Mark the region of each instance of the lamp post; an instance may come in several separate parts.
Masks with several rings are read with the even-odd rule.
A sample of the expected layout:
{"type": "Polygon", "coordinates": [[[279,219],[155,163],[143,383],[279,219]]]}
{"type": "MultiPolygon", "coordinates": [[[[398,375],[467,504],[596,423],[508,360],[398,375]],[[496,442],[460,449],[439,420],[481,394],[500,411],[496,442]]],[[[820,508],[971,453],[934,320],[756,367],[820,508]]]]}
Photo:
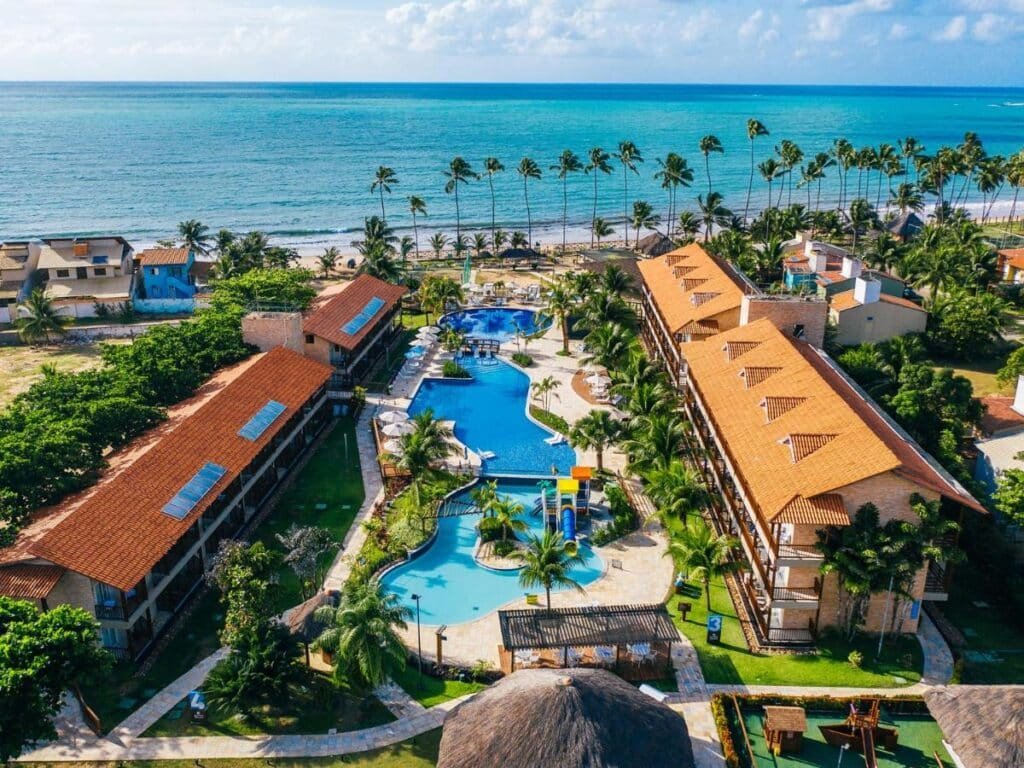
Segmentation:
{"type": "Polygon", "coordinates": [[[420,604],[421,596],[415,593],[410,596],[416,603],[417,642],[418,672],[419,674],[420,684],[422,684],[422,655],[420,623],[420,604]]]}

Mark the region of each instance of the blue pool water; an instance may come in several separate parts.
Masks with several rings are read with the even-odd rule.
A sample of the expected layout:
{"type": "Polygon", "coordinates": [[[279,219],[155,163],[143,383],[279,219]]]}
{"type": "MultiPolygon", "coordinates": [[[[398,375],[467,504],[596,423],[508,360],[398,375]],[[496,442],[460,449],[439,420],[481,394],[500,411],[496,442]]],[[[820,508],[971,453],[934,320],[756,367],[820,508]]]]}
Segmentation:
{"type": "MultiPolygon", "coordinates": [[[[399,596],[402,603],[415,609],[411,594],[420,594],[421,621],[426,625],[455,624],[474,620],[523,595],[526,591],[543,592],[535,589],[527,590],[519,585],[517,571],[501,572],[483,568],[476,564],[472,554],[477,537],[476,526],[480,519],[478,514],[439,519],[437,537],[422,554],[386,573],[381,580],[385,588],[399,596]]],[[[499,492],[523,504],[525,511],[523,518],[529,525],[531,533],[540,534],[543,529],[542,516],[531,516],[530,511],[538,495],[536,481],[520,480],[504,480],[499,483],[499,492]]],[[[584,587],[598,578],[603,571],[604,561],[584,544],[579,549],[588,556],[586,563],[571,570],[569,575],[584,587]]],[[[468,498],[468,491],[461,494],[468,498]]]]}
{"type": "MultiPolygon", "coordinates": [[[[492,451],[496,457],[484,461],[484,472],[493,475],[551,475],[552,465],[564,476],[575,463],[575,451],[565,443],[553,446],[543,442],[553,434],[526,418],[525,407],[529,392],[529,377],[511,365],[498,359],[463,357],[459,362],[471,373],[472,380],[425,379],[416,393],[408,410],[411,416],[432,408],[435,417],[444,420],[454,420],[456,437],[473,451],[492,451]]],[[[494,312],[502,310],[478,310],[494,312]]]]}
{"type": "Polygon", "coordinates": [[[440,319],[440,325],[452,328],[469,336],[504,342],[514,339],[518,331],[530,335],[546,327],[551,323],[538,323],[537,314],[532,310],[509,308],[478,308],[455,311],[440,319]]]}

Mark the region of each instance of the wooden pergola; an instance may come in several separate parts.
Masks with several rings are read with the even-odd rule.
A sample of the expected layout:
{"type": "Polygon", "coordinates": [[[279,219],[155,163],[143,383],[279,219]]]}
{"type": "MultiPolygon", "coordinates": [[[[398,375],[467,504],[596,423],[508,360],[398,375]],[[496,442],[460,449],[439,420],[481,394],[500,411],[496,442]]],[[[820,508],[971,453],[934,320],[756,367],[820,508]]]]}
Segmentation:
{"type": "Polygon", "coordinates": [[[664,604],[628,605],[579,607],[575,608],[502,610],[498,612],[502,641],[498,651],[502,669],[507,675],[523,667],[557,668],[568,667],[594,667],[611,669],[627,680],[649,680],[663,678],[671,668],[671,646],[682,640],[664,604]]]}

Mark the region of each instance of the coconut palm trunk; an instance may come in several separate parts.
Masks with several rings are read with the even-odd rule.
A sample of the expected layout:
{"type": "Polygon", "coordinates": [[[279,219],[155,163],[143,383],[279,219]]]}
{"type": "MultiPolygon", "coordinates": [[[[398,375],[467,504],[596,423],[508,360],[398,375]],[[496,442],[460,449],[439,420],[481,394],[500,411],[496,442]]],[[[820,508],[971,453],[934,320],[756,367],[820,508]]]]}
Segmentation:
{"type": "Polygon", "coordinates": [[[528,178],[524,175],[524,197],[528,221],[528,238],[529,240],[528,247],[533,248],[532,227],[532,220],[528,192],[528,178]]]}

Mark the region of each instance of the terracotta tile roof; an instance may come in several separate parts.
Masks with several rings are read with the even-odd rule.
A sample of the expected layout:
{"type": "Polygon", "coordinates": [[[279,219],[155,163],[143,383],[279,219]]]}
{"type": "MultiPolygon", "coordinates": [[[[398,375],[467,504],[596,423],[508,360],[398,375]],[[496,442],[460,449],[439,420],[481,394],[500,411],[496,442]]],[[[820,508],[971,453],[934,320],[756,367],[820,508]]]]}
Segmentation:
{"type": "Polygon", "coordinates": [[[755,387],[783,369],[769,366],[752,366],[743,368],[739,371],[739,375],[744,382],[744,388],[749,389],[755,387]]]}
{"type": "Polygon", "coordinates": [[[723,341],[761,342],[735,362],[727,360],[718,344],[684,343],[689,379],[704,404],[741,483],[755,508],[765,520],[772,521],[796,498],[809,499],[839,491],[846,486],[888,471],[898,472],[911,481],[978,509],[978,503],[939,468],[931,464],[908,436],[901,434],[816,350],[783,334],[766,318],[722,333],[723,341]],[[792,449],[782,441],[793,435],[830,435],[835,436],[802,457],[795,468],[792,449]],[[801,398],[801,404],[766,420],[763,404],[769,398],[801,398]],[[748,388],[747,381],[760,382],[748,388]],[[772,370],[770,377],[760,372],[772,370]]]}
{"type": "Polygon", "coordinates": [[[809,499],[799,496],[795,497],[786,504],[774,520],[779,523],[788,523],[796,525],[843,526],[850,524],[850,518],[840,494],[825,493],[809,499]]]}
{"type": "Polygon", "coordinates": [[[48,595],[60,580],[66,570],[58,566],[48,565],[18,564],[0,568],[0,594],[9,597],[23,599],[43,599],[48,595]]]}
{"type": "Polygon", "coordinates": [[[339,293],[317,308],[305,321],[303,327],[304,333],[320,337],[349,351],[355,350],[361,341],[374,330],[377,321],[395,307],[408,290],[404,287],[390,284],[369,275],[364,274],[358,276],[339,293]],[[385,303],[378,312],[354,334],[344,333],[343,327],[361,313],[373,298],[381,298],[385,303]]]}
{"type": "Polygon", "coordinates": [[[669,333],[674,335],[694,323],[715,318],[727,312],[738,310],[745,294],[754,290],[729,265],[706,252],[699,244],[693,243],[658,258],[641,260],[638,264],[644,282],[669,333]],[[694,301],[696,287],[702,295],[694,301]],[[681,279],[682,270],[686,270],[685,279],[681,279]]]}
{"type": "Polygon", "coordinates": [[[805,709],[799,706],[780,706],[770,705],[764,707],[765,719],[765,728],[778,731],[805,732],[807,728],[805,709]]]}
{"type": "Polygon", "coordinates": [[[271,350],[154,445],[134,463],[101,487],[73,512],[31,546],[32,554],[120,589],[130,589],[163,557],[217,496],[250,463],[307,399],[330,379],[331,368],[281,347],[271,350]],[[228,470],[196,506],[179,521],[161,510],[208,461],[218,464],[228,470]],[[239,436],[238,431],[271,399],[287,407],[255,441],[239,436]]]}
{"type": "Polygon", "coordinates": [[[997,252],[1001,258],[1000,261],[1008,264],[1017,269],[1024,269],[1024,248],[1017,248],[1015,249],[1002,249],[997,252]]]}
{"type": "Polygon", "coordinates": [[[154,248],[144,250],[138,254],[138,261],[144,266],[180,265],[184,265],[188,263],[190,253],[190,249],[186,247],[179,248],[154,248]]]}
{"type": "Polygon", "coordinates": [[[727,360],[731,362],[741,356],[745,353],[757,347],[761,343],[754,341],[733,341],[726,343],[723,347],[723,351],[725,351],[727,360]]]}
{"type": "Polygon", "coordinates": [[[833,434],[812,434],[794,433],[784,438],[783,442],[790,447],[794,463],[798,462],[822,448],[834,439],[837,436],[833,434]]]}
{"type": "Polygon", "coordinates": [[[770,422],[798,406],[808,399],[805,397],[784,397],[770,396],[763,399],[760,406],[765,409],[767,421],[770,422]]]}
{"type": "MultiPolygon", "coordinates": [[[[855,299],[854,290],[849,290],[833,295],[830,304],[830,308],[838,312],[848,310],[863,305],[855,299]]],[[[923,307],[905,298],[888,295],[883,293],[879,296],[879,300],[886,303],[906,308],[925,313],[928,312],[923,307]]]]}
{"type": "Polygon", "coordinates": [[[702,320],[692,321],[682,328],[679,332],[685,335],[693,337],[705,338],[717,334],[720,330],[719,323],[715,320],[702,320]]]}
{"type": "Polygon", "coordinates": [[[980,399],[986,410],[981,423],[982,432],[987,435],[992,435],[996,433],[1024,427],[1024,416],[1012,408],[1014,397],[996,396],[989,396],[980,399]]]}

